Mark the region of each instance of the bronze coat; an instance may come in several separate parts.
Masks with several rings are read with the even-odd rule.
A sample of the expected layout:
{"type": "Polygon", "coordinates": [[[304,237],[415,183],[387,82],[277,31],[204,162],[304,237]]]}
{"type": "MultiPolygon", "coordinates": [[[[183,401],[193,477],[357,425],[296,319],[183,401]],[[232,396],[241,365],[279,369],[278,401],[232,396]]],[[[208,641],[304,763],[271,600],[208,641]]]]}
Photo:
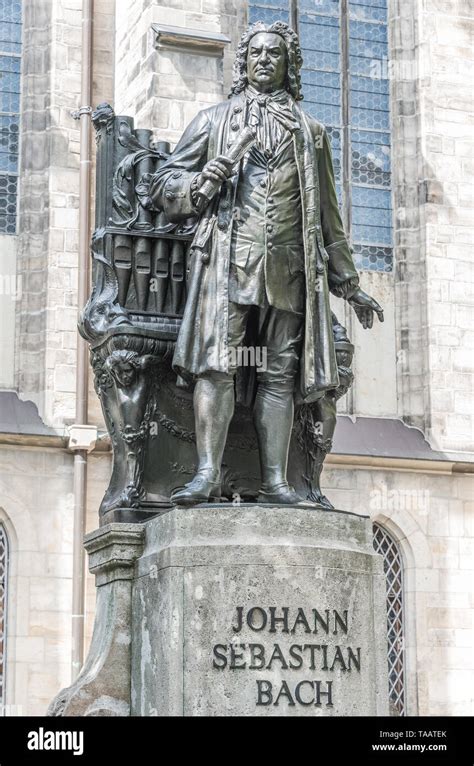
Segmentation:
{"type": "MultiPolygon", "coordinates": [[[[294,103],[294,112],[301,126],[293,135],[302,199],[306,292],[305,328],[298,398],[308,402],[319,398],[326,390],[336,388],[339,383],[332,328],[329,292],[344,297],[358,286],[358,277],[344,232],[337,202],[330,145],[324,127],[302,110],[298,103],[294,103]]],[[[185,375],[196,375],[212,370],[227,372],[228,366],[227,339],[229,270],[233,209],[239,174],[238,166],[218,197],[201,218],[195,237],[187,300],[173,361],[175,369],[185,375]]],[[[245,125],[246,98],[241,94],[200,112],[188,126],[171,157],[153,177],[150,192],[156,206],[163,209],[171,221],[179,221],[197,214],[191,195],[191,183],[208,160],[226,152],[233,139],[245,125]]]]}

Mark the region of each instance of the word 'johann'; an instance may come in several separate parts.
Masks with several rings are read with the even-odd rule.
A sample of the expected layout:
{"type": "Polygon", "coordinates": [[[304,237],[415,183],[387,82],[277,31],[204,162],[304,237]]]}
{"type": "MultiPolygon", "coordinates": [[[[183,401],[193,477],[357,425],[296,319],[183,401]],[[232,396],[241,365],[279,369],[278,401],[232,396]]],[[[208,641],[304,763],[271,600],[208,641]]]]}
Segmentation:
{"type": "Polygon", "coordinates": [[[244,607],[238,606],[236,610],[236,619],[232,627],[235,633],[241,632],[245,625],[253,631],[262,631],[266,629],[270,633],[279,632],[293,634],[300,632],[316,634],[320,631],[328,635],[331,633],[336,636],[339,632],[348,634],[348,613],[346,609],[341,614],[336,610],[325,609],[320,611],[315,608],[305,611],[301,607],[290,611],[290,607],[271,607],[265,608],[258,606],[250,607],[244,615],[244,607]]]}

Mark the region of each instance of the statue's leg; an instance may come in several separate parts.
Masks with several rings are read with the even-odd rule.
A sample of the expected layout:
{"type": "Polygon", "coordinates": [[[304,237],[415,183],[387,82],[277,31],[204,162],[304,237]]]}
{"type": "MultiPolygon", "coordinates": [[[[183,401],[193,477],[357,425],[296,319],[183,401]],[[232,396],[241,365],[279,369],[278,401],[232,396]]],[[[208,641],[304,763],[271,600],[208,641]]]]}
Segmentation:
{"type": "Polygon", "coordinates": [[[234,375],[214,372],[199,376],[194,393],[194,402],[196,437],[196,445],[198,457],[198,470],[192,481],[182,488],[173,492],[171,496],[172,502],[178,504],[192,504],[220,498],[221,466],[229,425],[234,411],[234,375]]]}
{"type": "Polygon", "coordinates": [[[220,373],[209,373],[200,378],[197,383],[194,396],[196,431],[196,441],[198,456],[198,473],[206,476],[216,483],[220,482],[221,463],[227,437],[228,428],[234,413],[234,376],[220,373]]]}
{"type": "MultiPolygon", "coordinates": [[[[237,355],[229,355],[229,373],[210,371],[200,376],[196,384],[193,401],[195,416],[196,444],[198,459],[198,471],[190,483],[172,493],[171,499],[174,504],[192,504],[220,498],[221,484],[221,467],[229,426],[233,416],[235,403],[234,382],[237,355]]],[[[250,307],[230,304],[229,319],[229,348],[237,348],[244,338],[247,317],[250,307]]]]}
{"type": "Polygon", "coordinates": [[[307,479],[309,483],[309,490],[308,499],[321,504],[328,509],[333,509],[332,505],[328,499],[322,492],[320,485],[320,480],[324,461],[331,449],[336,423],[336,406],[334,398],[328,393],[324,398],[311,405],[313,427],[310,431],[310,443],[307,450],[307,479]]]}
{"type": "Polygon", "coordinates": [[[288,485],[287,478],[288,454],[294,415],[294,381],[298,369],[302,337],[302,316],[269,307],[262,315],[260,326],[260,343],[266,350],[266,365],[258,373],[258,385],[254,408],[254,420],[259,446],[262,481],[259,502],[271,502],[287,504],[297,503],[299,499],[294,489],[288,485]]]}
{"type": "Polygon", "coordinates": [[[262,482],[259,498],[259,502],[293,503],[298,501],[296,493],[287,483],[287,475],[288,453],[294,413],[293,406],[293,382],[275,380],[259,382],[254,408],[254,420],[259,446],[262,482]]]}

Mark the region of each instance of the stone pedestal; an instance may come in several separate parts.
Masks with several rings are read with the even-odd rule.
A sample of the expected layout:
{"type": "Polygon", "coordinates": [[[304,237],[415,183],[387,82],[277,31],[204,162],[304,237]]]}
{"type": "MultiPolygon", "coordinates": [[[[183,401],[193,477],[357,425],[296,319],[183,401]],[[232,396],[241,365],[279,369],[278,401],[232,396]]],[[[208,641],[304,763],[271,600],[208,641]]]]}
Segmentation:
{"type": "Polygon", "coordinates": [[[278,715],[305,716],[388,715],[388,698],[385,587],[382,560],[373,550],[370,520],[342,512],[324,512],[294,507],[212,507],[174,510],[146,524],[144,550],[137,562],[136,580],[133,587],[132,714],[141,716],[278,715]]]}
{"type": "Polygon", "coordinates": [[[109,524],[85,538],[92,571],[96,572],[98,592],[96,621],[90,652],[78,680],[51,703],[50,715],[220,716],[301,716],[388,715],[388,698],[385,587],[382,560],[373,550],[370,519],[342,512],[325,512],[298,507],[216,505],[189,509],[176,508],[143,524],[109,524]]]}

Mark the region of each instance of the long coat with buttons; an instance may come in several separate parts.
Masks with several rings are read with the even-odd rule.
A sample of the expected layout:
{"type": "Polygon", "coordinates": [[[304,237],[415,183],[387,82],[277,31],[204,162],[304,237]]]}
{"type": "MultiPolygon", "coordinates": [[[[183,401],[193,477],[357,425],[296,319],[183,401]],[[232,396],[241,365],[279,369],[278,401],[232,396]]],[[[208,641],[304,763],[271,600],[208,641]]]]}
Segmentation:
{"type": "MultiPolygon", "coordinates": [[[[297,395],[297,401],[314,401],[339,384],[333,336],[329,293],[344,297],[358,286],[358,277],[343,228],[337,201],[329,140],[323,126],[306,114],[295,101],[293,108],[300,125],[293,137],[302,200],[306,293],[303,346],[297,395]]],[[[182,375],[189,378],[212,370],[228,372],[228,307],[229,270],[233,209],[239,175],[238,167],[200,219],[193,244],[187,300],[172,365],[182,375]]],[[[170,221],[180,221],[198,215],[191,189],[193,181],[208,161],[227,151],[233,139],[245,125],[246,100],[242,93],[227,101],[199,112],[187,128],[172,155],[153,176],[150,193],[156,207],[164,210],[170,221]]]]}

